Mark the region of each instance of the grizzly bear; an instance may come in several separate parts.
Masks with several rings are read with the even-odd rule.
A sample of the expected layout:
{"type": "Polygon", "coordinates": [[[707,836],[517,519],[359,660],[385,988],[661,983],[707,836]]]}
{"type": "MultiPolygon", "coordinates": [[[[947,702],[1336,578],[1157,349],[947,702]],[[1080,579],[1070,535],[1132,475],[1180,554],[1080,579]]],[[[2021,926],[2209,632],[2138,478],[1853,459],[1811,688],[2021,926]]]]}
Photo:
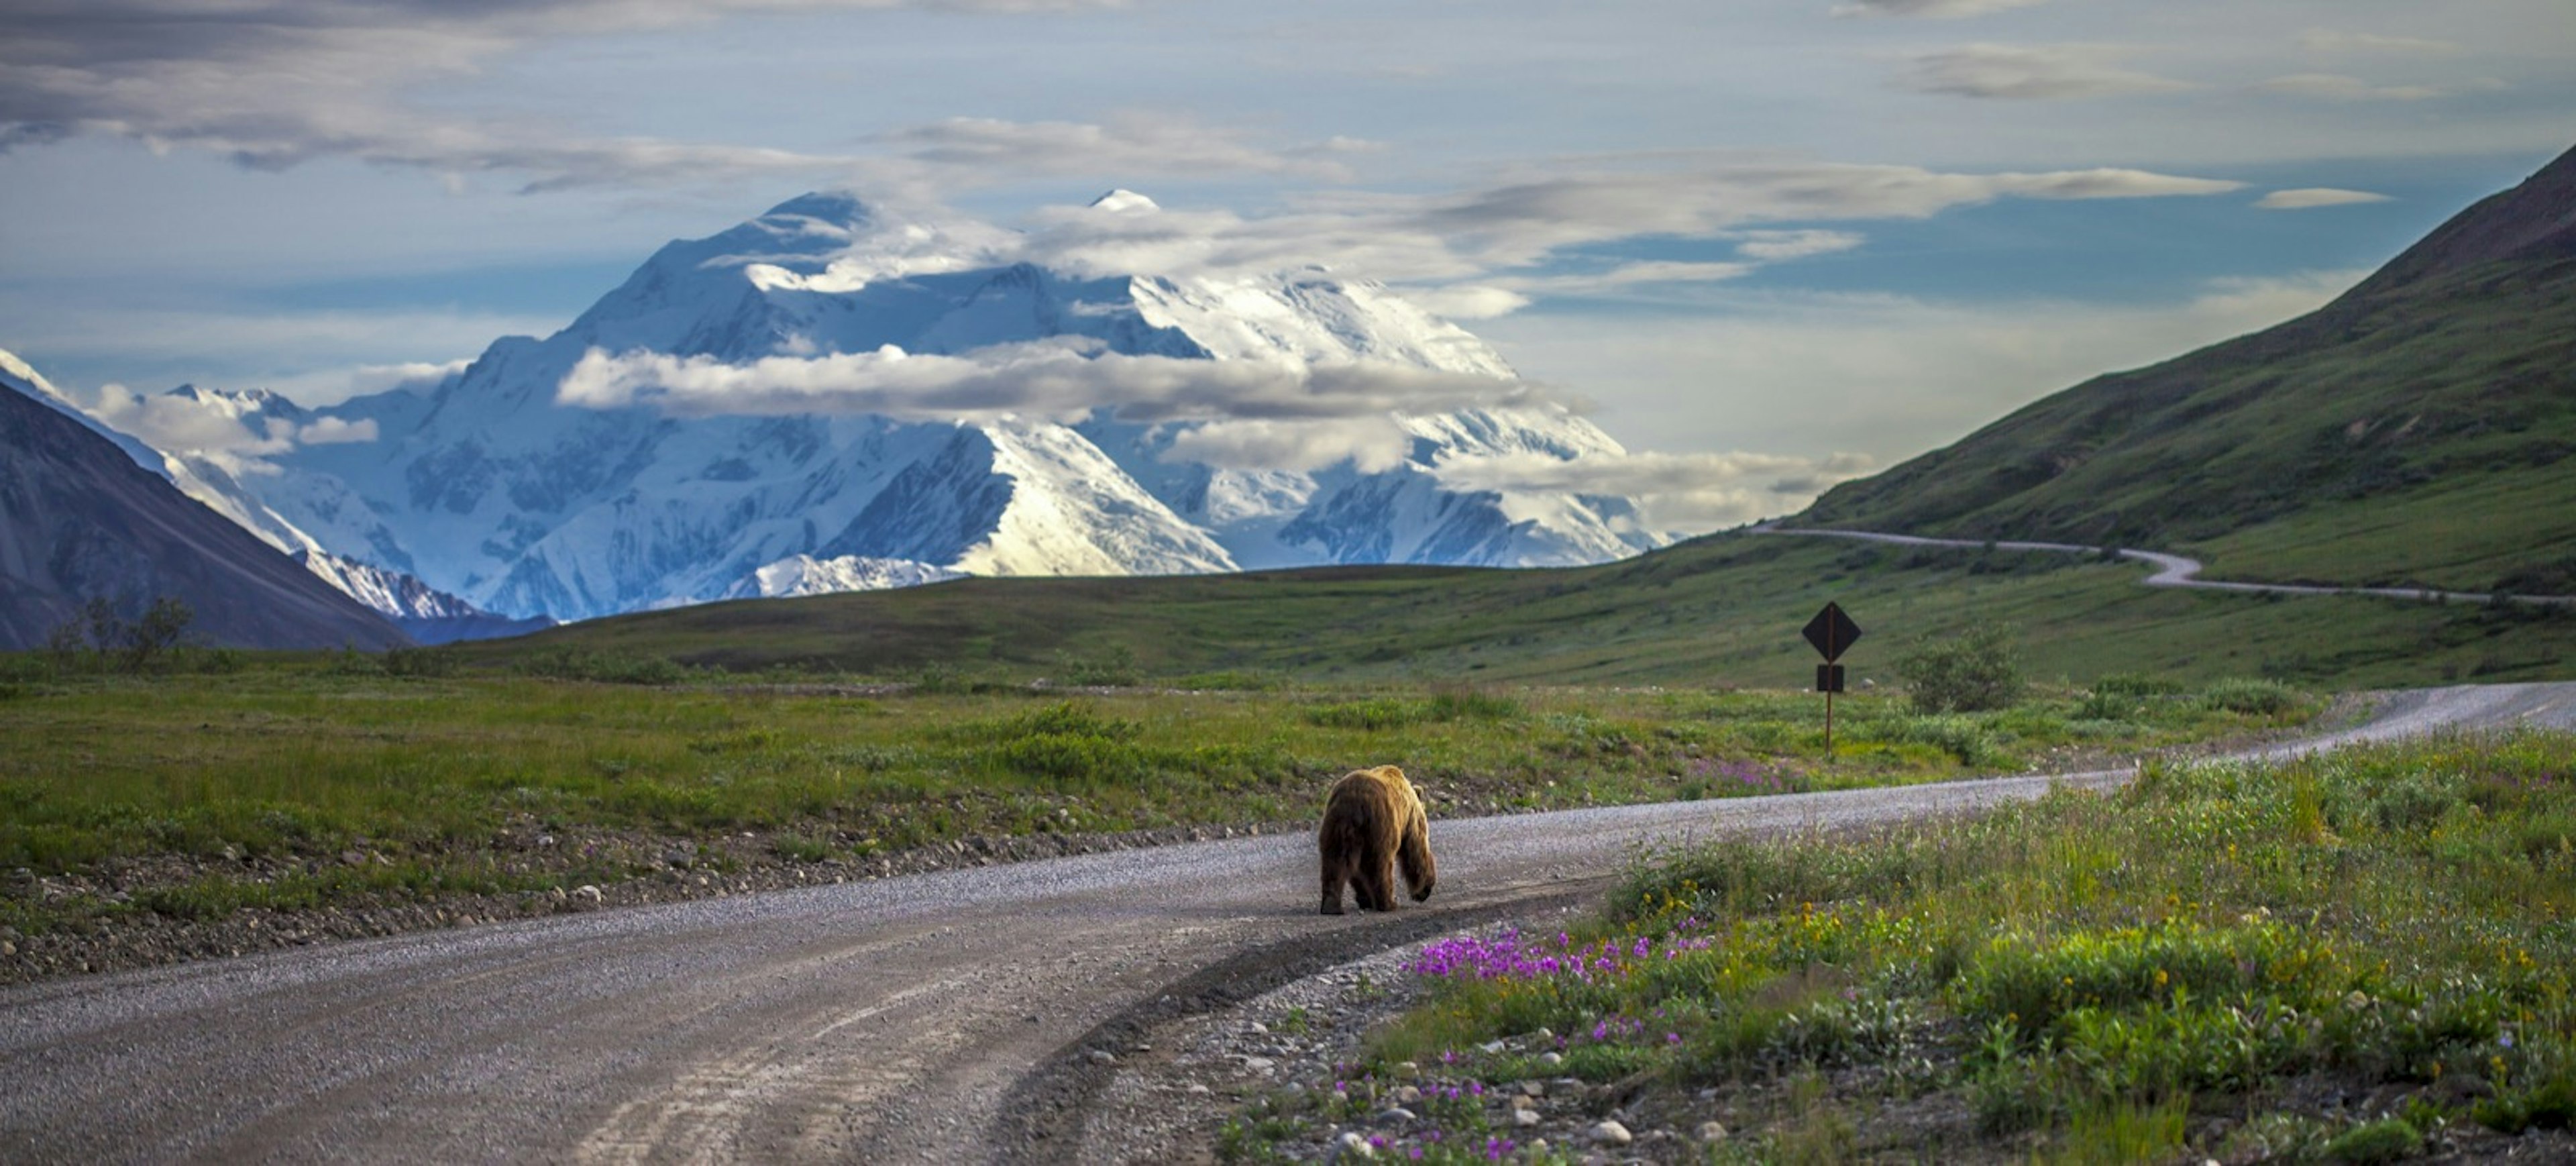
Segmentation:
{"type": "Polygon", "coordinates": [[[1418,792],[1398,767],[1381,766],[1347,773],[1331,787],[1317,839],[1321,863],[1321,914],[1343,914],[1343,888],[1348,885],[1362,910],[1385,912],[1395,909],[1390,867],[1399,864],[1411,898],[1420,903],[1433,892],[1436,872],[1427,837],[1427,814],[1418,792]]]}

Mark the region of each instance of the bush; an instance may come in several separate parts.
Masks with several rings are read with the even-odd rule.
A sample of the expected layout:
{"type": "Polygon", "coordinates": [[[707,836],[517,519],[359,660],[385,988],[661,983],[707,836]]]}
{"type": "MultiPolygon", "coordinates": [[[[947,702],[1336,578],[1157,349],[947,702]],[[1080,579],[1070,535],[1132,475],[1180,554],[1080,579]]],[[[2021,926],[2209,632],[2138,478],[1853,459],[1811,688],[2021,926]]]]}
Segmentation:
{"type": "Polygon", "coordinates": [[[994,764],[1007,771],[1060,784],[1091,785],[1133,783],[1149,773],[1148,756],[1134,741],[1144,728],[1140,723],[1101,715],[1081,703],[1068,701],[1050,704],[1016,717],[967,725],[951,730],[953,740],[975,745],[994,764]]]}
{"type": "Polygon", "coordinates": [[[76,617],[55,627],[48,635],[46,649],[60,670],[71,671],[86,665],[95,669],[140,673],[178,646],[193,618],[193,610],[183,599],[165,596],[154,599],[133,622],[123,618],[116,603],[104,598],[90,598],[76,617]]]}
{"type": "Polygon", "coordinates": [[[2094,693],[2115,696],[2139,698],[2180,694],[2184,689],[2180,683],[2139,673],[2113,673],[2098,678],[2091,687],[2094,693]]]}
{"type": "Polygon", "coordinates": [[[596,652],[572,647],[557,647],[533,655],[519,664],[517,670],[524,675],[569,680],[652,685],[677,683],[689,677],[690,669],[665,657],[637,656],[596,652]]]}
{"type": "Polygon", "coordinates": [[[2346,1163],[2384,1163],[2398,1161],[2415,1155],[2421,1147],[2422,1134],[2403,1118],[2388,1118],[2356,1126],[2333,1139],[2324,1148],[2324,1156],[2332,1161],[2346,1163]]]}
{"type": "Polygon", "coordinates": [[[2010,628],[1987,623],[1949,640],[1922,643],[1898,659],[1893,667],[1907,683],[1911,704],[1918,713],[1930,714],[1995,710],[2010,707],[2022,698],[2024,684],[2010,628]]]}
{"type": "Polygon", "coordinates": [[[2293,709],[2302,702],[2298,690],[2274,680],[2228,679],[2215,682],[2203,691],[2202,701],[2209,708],[2244,715],[2271,716],[2293,709]]]}
{"type": "Polygon", "coordinates": [[[381,662],[383,670],[390,676],[412,678],[438,678],[453,675],[460,660],[454,652],[435,648],[398,648],[384,652],[381,662]]]}

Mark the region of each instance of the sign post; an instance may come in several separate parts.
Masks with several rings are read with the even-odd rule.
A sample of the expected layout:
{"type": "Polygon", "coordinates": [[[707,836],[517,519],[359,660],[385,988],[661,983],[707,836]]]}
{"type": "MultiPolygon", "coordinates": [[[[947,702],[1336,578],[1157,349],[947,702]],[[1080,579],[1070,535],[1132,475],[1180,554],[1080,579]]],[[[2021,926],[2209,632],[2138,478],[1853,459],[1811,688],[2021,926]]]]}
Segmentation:
{"type": "Polygon", "coordinates": [[[1829,602],[1802,630],[1803,637],[1822,655],[1824,662],[1817,667],[1817,689],[1826,697],[1825,750],[1828,761],[1832,754],[1833,695],[1844,690],[1844,670],[1838,659],[1863,633],[1837,603],[1829,602]]]}

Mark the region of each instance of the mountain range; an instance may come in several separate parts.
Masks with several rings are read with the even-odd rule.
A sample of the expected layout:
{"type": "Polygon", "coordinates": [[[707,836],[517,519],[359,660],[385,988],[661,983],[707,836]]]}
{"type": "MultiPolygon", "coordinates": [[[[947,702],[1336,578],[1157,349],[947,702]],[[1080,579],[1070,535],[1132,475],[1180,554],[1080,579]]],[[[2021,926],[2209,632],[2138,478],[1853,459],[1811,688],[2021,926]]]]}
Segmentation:
{"type": "MultiPolygon", "coordinates": [[[[462,370],[436,381],[313,409],[264,390],[173,389],[179,401],[238,424],[252,447],[132,451],[192,495],[395,617],[405,588],[511,618],[577,619],[719,599],[906,584],[960,575],[1166,575],[1333,563],[1567,565],[1616,559],[1671,542],[1626,498],[1451,487],[1440,472],[1463,459],[1617,457],[1625,451],[1590,422],[1555,406],[1511,404],[1379,416],[1401,432],[1398,450],[1367,465],[1347,456],[1308,469],[1237,468],[1193,454],[1218,433],[1206,418],[1131,418],[1116,411],[966,408],[949,413],[774,402],[817,369],[975,367],[1018,390],[1017,376],[1311,374],[1410,376],[1509,386],[1515,373],[1486,343],[1376,284],[1310,268],[1254,277],[1107,275],[1009,259],[1012,236],[983,224],[895,219],[847,195],[809,194],[709,238],[670,243],[556,335],[500,338],[462,370]],[[584,378],[619,361],[654,363],[667,377],[726,375],[734,397],[680,403],[652,378],[636,398],[580,399],[584,378]]],[[[1127,216],[1159,214],[1151,200],[1122,190],[1084,213],[1127,216]]]]}
{"type": "Polygon", "coordinates": [[[192,608],[191,637],[227,646],[270,648],[397,647],[408,641],[390,622],[134,462],[131,451],[120,447],[76,414],[60,407],[21,365],[0,361],[0,650],[43,647],[53,630],[76,618],[92,599],[108,600],[129,620],[156,598],[180,598],[192,608]]]}

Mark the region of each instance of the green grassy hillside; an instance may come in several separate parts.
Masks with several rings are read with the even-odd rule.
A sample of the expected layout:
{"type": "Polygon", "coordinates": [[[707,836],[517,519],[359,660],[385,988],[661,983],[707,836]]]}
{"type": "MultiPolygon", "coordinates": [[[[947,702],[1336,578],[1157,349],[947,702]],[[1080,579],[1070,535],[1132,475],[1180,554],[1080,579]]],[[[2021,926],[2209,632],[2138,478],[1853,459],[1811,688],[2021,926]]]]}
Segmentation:
{"type": "Polygon", "coordinates": [[[951,675],[1012,681],[1109,679],[1212,684],[1452,679],[1495,683],[1807,686],[1815,659],[1797,630],[1828,598],[1843,603],[1868,634],[1847,658],[1854,678],[1879,675],[1907,643],[1992,620],[2016,624],[2033,674],[2082,681],[2111,672],[2148,672],[2184,679],[2266,675],[2313,685],[2360,686],[2576,676],[2576,613],[2339,597],[2281,599],[2143,589],[2141,568],[2079,556],[1861,547],[1830,540],[1728,533],[1619,563],[1564,571],[1380,568],[1134,579],[984,579],[895,591],[720,604],[600,620],[462,650],[483,663],[517,666],[567,657],[656,657],[741,671],[776,667],[898,678],[951,675]]]}
{"type": "Polygon", "coordinates": [[[1829,492],[1800,520],[1803,524],[1927,534],[2104,542],[2199,553],[2222,578],[2576,592],[2576,340],[2576,151],[2517,187],[2473,206],[2334,303],[2306,317],[2149,368],[2104,376],[2037,402],[1946,448],[1829,492]]]}

